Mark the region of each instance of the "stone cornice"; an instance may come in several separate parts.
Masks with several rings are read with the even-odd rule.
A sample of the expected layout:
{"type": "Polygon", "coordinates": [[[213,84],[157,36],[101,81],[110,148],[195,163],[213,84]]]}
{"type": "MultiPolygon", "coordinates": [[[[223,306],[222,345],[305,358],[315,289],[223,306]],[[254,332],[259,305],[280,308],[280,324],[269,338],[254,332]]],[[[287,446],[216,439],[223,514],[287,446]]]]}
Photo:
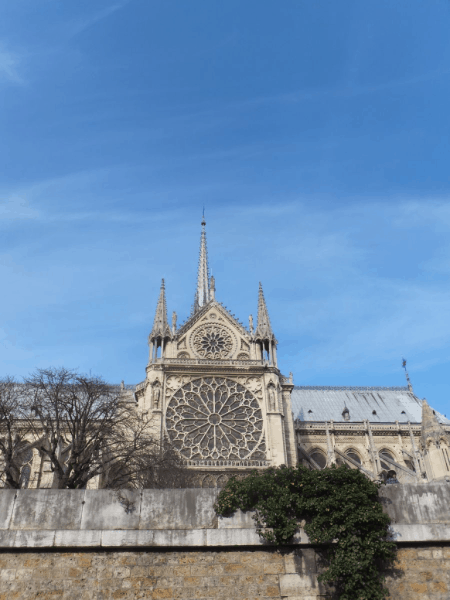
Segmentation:
{"type": "MultiPolygon", "coordinates": [[[[404,436],[409,436],[410,426],[412,431],[415,436],[420,436],[421,432],[421,423],[410,424],[406,423],[393,424],[389,423],[382,424],[378,423],[369,423],[373,436],[394,435],[400,434],[404,436]]],[[[344,423],[328,422],[329,431],[338,436],[343,435],[357,435],[365,433],[367,431],[365,422],[353,423],[344,423]]],[[[298,422],[294,424],[295,430],[298,435],[306,435],[311,434],[322,435],[326,435],[326,422],[298,422]]]]}

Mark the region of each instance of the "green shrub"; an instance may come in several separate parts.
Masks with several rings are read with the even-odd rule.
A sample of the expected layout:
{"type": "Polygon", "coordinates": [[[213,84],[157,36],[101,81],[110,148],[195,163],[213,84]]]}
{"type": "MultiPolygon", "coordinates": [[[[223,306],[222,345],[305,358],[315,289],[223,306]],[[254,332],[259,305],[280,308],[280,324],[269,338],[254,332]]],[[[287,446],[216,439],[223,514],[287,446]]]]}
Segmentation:
{"type": "Polygon", "coordinates": [[[388,594],[383,586],[381,567],[391,563],[395,555],[395,544],[386,540],[390,519],[383,511],[378,498],[379,484],[373,483],[357,470],[345,466],[333,467],[311,471],[301,466],[272,468],[259,472],[255,471],[242,480],[232,477],[219,495],[215,507],[216,513],[223,516],[231,515],[237,508],[243,511],[254,510],[257,531],[267,542],[279,545],[289,544],[301,521],[305,520],[304,529],[312,544],[318,544],[329,566],[319,577],[319,581],[334,585],[341,600],[380,600],[388,594]]]}

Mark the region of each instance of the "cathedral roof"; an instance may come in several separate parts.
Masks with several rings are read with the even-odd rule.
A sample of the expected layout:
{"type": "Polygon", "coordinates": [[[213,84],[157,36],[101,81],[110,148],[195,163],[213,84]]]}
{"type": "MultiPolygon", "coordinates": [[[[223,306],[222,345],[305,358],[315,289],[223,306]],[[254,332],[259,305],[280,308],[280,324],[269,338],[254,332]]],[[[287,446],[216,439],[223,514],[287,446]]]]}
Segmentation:
{"type": "MultiPolygon", "coordinates": [[[[377,423],[396,422],[405,423],[409,421],[413,423],[420,423],[422,419],[422,401],[418,398],[406,387],[321,387],[295,386],[291,393],[293,416],[301,421],[317,422],[322,421],[344,421],[343,410],[348,409],[350,422],[359,422],[366,420],[377,423]]],[[[437,417],[442,424],[450,424],[450,419],[436,412],[437,417]]]]}

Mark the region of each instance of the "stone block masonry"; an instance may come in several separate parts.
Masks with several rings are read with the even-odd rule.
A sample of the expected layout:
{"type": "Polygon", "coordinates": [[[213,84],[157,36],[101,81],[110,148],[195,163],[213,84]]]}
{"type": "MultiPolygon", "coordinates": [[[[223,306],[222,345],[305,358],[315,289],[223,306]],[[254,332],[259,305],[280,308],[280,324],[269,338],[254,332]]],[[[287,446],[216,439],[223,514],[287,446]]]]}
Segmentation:
{"type": "Polygon", "coordinates": [[[132,551],[110,552],[106,551],[70,552],[6,552],[0,554],[0,600],[26,599],[31,600],[129,600],[133,599],[172,600],[251,600],[255,599],[324,600],[328,597],[318,584],[316,576],[316,557],[313,549],[278,551],[274,549],[261,551],[241,550],[235,551],[132,551]]]}
{"type": "Polygon", "coordinates": [[[395,565],[388,577],[386,583],[390,593],[390,597],[394,600],[449,600],[450,596],[450,545],[421,545],[399,548],[395,565]]]}
{"type": "MultiPolygon", "coordinates": [[[[165,600],[256,600],[272,599],[295,600],[324,600],[333,598],[332,593],[317,583],[318,559],[313,548],[266,550],[151,551],[22,552],[0,552],[0,600],[125,600],[138,599],[165,600]]],[[[450,596],[450,545],[428,546],[399,548],[397,561],[386,580],[392,600],[448,600],[450,596]]]]}

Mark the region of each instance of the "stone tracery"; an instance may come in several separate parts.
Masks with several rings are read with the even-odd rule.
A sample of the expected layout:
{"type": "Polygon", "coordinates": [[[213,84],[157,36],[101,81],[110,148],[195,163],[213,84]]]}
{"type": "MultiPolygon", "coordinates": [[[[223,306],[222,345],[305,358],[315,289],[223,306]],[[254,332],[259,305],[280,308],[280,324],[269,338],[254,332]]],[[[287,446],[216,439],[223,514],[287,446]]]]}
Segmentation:
{"type": "Polygon", "coordinates": [[[215,323],[205,325],[194,331],[191,342],[196,353],[203,358],[216,359],[223,359],[228,357],[233,349],[233,339],[230,331],[225,327],[215,323]]]}
{"type": "Polygon", "coordinates": [[[190,381],[175,392],[168,404],[166,416],[166,427],[170,440],[184,458],[191,460],[213,459],[240,460],[251,457],[260,459],[264,457],[262,441],[263,437],[263,420],[258,401],[252,393],[238,382],[226,378],[212,377],[190,381]]]}

